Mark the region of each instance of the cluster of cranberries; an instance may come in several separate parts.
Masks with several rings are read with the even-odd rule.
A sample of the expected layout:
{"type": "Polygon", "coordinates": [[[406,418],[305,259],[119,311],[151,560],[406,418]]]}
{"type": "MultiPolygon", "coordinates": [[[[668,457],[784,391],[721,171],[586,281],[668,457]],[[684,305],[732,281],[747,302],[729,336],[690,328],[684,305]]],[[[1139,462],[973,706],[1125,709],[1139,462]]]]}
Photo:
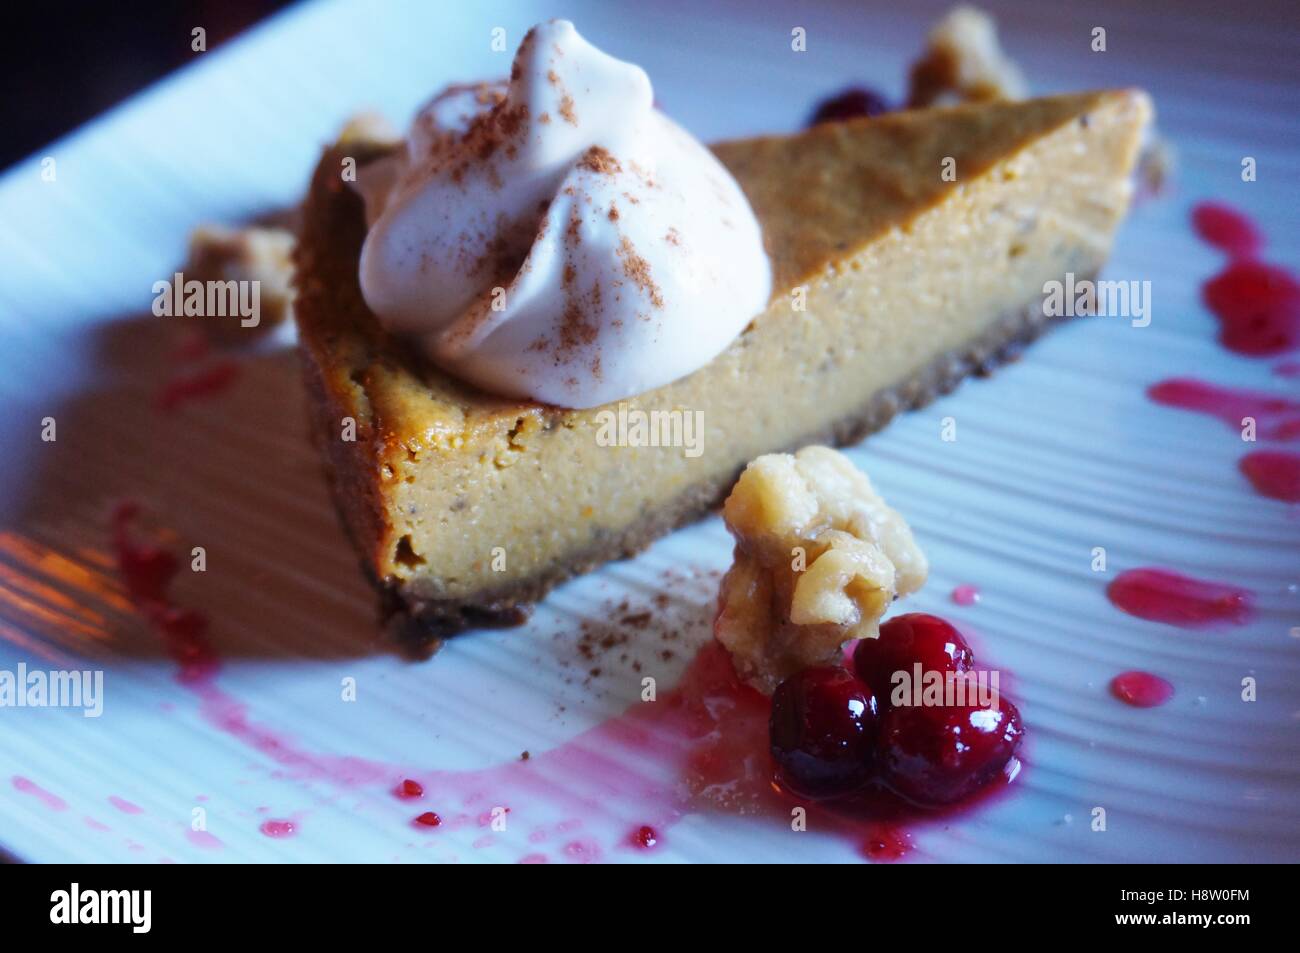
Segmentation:
{"type": "Polygon", "coordinates": [[[876,781],[908,800],[924,806],[948,805],[968,797],[1002,773],[1022,740],[1023,728],[1018,709],[1003,697],[991,705],[971,704],[960,706],[889,705],[891,680],[895,672],[911,672],[918,662],[924,672],[960,673],[974,670],[974,656],[962,635],[946,621],[933,615],[916,613],[897,616],[881,626],[879,639],[862,640],[854,651],[853,670],[831,666],[806,669],[783,681],[772,696],[770,743],[782,785],[797,794],[812,798],[836,797],[856,792],[876,781]]]}
{"type": "Polygon", "coordinates": [[[891,111],[891,107],[884,97],[873,90],[862,87],[848,87],[840,92],[819,102],[816,106],[809,122],[810,126],[828,122],[833,122],[878,115],[891,111]]]}

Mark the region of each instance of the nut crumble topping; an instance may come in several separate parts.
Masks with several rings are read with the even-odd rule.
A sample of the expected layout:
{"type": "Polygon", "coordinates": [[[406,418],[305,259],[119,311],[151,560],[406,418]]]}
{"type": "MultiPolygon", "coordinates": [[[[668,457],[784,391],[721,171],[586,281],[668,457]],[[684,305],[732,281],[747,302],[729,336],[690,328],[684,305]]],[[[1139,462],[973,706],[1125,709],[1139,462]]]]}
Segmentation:
{"type": "Polygon", "coordinates": [[[190,234],[188,258],[182,269],[187,277],[201,281],[256,281],[260,283],[260,324],[267,327],[280,323],[291,313],[292,291],[292,255],[295,239],[290,231],[280,228],[257,227],[231,228],[213,225],[202,225],[190,234]]]}
{"type": "Polygon", "coordinates": [[[736,539],[735,562],[722,581],[714,636],[730,652],[739,677],[768,694],[786,677],[808,666],[836,663],[846,641],[877,637],[880,619],[895,598],[916,591],[924,582],[929,568],[904,519],[877,494],[867,477],[842,454],[829,448],[813,445],[794,454],[768,454],[751,461],[723,506],[724,521],[736,539]]]}
{"type": "Polygon", "coordinates": [[[1028,94],[1027,85],[1018,67],[1002,50],[998,40],[995,21],[986,12],[970,6],[957,6],[937,23],[928,36],[926,52],[911,68],[908,107],[913,108],[956,103],[1022,99],[1028,94]]]}

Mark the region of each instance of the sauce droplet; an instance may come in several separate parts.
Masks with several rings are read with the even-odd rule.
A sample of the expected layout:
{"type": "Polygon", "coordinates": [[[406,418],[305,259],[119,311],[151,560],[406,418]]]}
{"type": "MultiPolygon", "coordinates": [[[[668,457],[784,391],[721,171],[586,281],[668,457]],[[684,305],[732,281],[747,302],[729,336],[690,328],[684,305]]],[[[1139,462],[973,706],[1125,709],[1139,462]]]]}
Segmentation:
{"type": "Polygon", "coordinates": [[[156,403],[159,409],[170,412],[183,404],[194,400],[215,396],[227,390],[239,375],[241,370],[240,364],[232,360],[223,360],[201,370],[177,375],[168,380],[158,394],[156,403]]]}
{"type": "Polygon", "coordinates": [[[1211,202],[1202,202],[1192,210],[1192,224],[1198,236],[1207,243],[1235,258],[1250,257],[1258,253],[1263,243],[1261,233],[1252,220],[1239,211],[1223,203],[1211,202]]]}
{"type": "Polygon", "coordinates": [[[214,835],[205,830],[195,830],[191,829],[186,832],[186,837],[189,842],[195,846],[203,849],[212,850],[218,850],[223,848],[223,842],[214,835]]]}
{"type": "Polygon", "coordinates": [[[21,776],[13,776],[11,780],[12,785],[15,790],[33,797],[49,809],[55,811],[65,811],[68,807],[67,802],[28,779],[21,776]]]}
{"type": "Polygon", "coordinates": [[[201,612],[175,605],[168,594],[169,587],[180,567],[179,559],[172,552],[153,543],[139,542],[132,534],[132,524],[139,514],[139,504],[127,501],[118,505],[113,514],[111,540],[119,575],[134,606],[162,639],[170,655],[179,664],[178,681],[191,685],[210,682],[218,672],[220,663],[207,637],[208,620],[201,612]]]}
{"type": "Polygon", "coordinates": [[[293,822],[286,820],[267,820],[261,824],[259,829],[263,835],[273,838],[281,839],[293,836],[296,832],[296,828],[293,822]]]}
{"type": "Polygon", "coordinates": [[[1264,392],[1222,387],[1189,378],[1174,378],[1162,381],[1150,387],[1147,392],[1149,398],[1159,404],[1216,417],[1235,430],[1241,430],[1243,417],[1255,418],[1258,438],[1272,440],[1288,440],[1300,437],[1300,403],[1264,392]]]}
{"type": "Polygon", "coordinates": [[[1167,702],[1174,695],[1174,686],[1164,679],[1150,673],[1139,671],[1127,671],[1114,677],[1110,683],[1110,690],[1113,696],[1131,706],[1141,708],[1157,707],[1167,702]]]}
{"type": "Polygon", "coordinates": [[[862,844],[862,852],[865,857],[873,861],[895,861],[901,859],[911,852],[913,846],[910,835],[900,829],[884,824],[871,825],[867,835],[862,844]]]}
{"type": "Polygon", "coordinates": [[[422,785],[411,779],[404,779],[393,792],[396,797],[403,799],[417,799],[422,797],[424,793],[422,785]]]}
{"type": "Polygon", "coordinates": [[[1258,493],[1266,497],[1286,502],[1300,502],[1300,454],[1268,450],[1259,450],[1247,454],[1239,462],[1239,468],[1258,493]]]}
{"type": "Polygon", "coordinates": [[[975,586],[971,584],[962,584],[957,586],[952,590],[951,598],[954,603],[961,606],[971,606],[976,604],[980,601],[981,595],[979,589],[975,586]]]}
{"type": "Polygon", "coordinates": [[[115,795],[107,797],[108,802],[118,810],[126,814],[137,815],[143,813],[143,809],[133,803],[115,795]]]}
{"type": "Polygon", "coordinates": [[[1251,592],[1238,587],[1194,578],[1161,568],[1140,568],[1123,572],[1112,581],[1107,589],[1108,598],[1117,608],[1136,617],[1184,628],[1199,628],[1221,623],[1244,624],[1251,617],[1251,592]]]}
{"type": "Polygon", "coordinates": [[[1261,357],[1275,355],[1300,347],[1300,285],[1289,272],[1279,266],[1243,258],[1233,262],[1203,285],[1203,298],[1206,305],[1221,323],[1219,342],[1230,351],[1248,356],[1261,357]]]}

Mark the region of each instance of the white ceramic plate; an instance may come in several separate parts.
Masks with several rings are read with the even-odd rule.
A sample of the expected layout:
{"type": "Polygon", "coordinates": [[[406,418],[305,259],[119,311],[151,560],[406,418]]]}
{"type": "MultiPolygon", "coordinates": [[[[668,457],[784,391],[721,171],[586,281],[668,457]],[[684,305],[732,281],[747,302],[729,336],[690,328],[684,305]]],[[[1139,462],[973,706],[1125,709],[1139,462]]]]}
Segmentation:
{"type": "MultiPolygon", "coordinates": [[[[97,669],[106,673],[102,717],[65,709],[0,709],[0,845],[15,858],[38,861],[429,860],[855,860],[857,845],[816,828],[794,835],[783,822],[707,810],[656,818],[644,796],[544,755],[636,702],[647,671],[669,686],[704,639],[730,542],[715,517],[554,593],[524,630],[471,633],[421,665],[395,657],[376,628],[373,601],[332,512],[306,430],[294,355],[282,346],[249,357],[229,392],[162,414],[152,400],[175,363],[176,327],[147,314],[152,282],[172,274],[196,221],[237,219],[293,200],[321,147],[353,110],[371,105],[401,119],[443,82],[504,73],[508,55],[490,51],[490,29],[505,26],[512,47],[528,25],[551,14],[544,4],[353,5],[312,5],[280,17],[7,172],[0,181],[0,433],[0,668],[97,669]],[[181,551],[205,547],[207,572],[180,574],[176,601],[208,612],[224,669],[205,695],[176,682],[176,667],[131,607],[114,571],[107,517],[119,499],[136,498],[181,551]],[[656,611],[650,636],[587,659],[581,624],[600,624],[622,602],[656,611]],[[627,825],[654,819],[663,842],[647,853],[618,846],[627,825]],[[405,775],[426,779],[424,801],[402,802],[389,789],[405,775]],[[449,822],[431,834],[408,823],[420,809],[437,809],[449,822]],[[512,808],[504,833],[478,821],[496,805],[512,808]],[[269,837],[258,830],[268,819],[294,823],[294,837],[269,837]],[[482,768],[475,782],[436,772],[482,768]],[[41,440],[43,418],[56,420],[57,440],[41,440]],[[56,180],[42,181],[42,157],[55,159],[56,180]],[[340,700],[345,680],[356,680],[356,702],[340,700]],[[663,631],[681,633],[667,659],[663,631]]],[[[1152,326],[1094,318],[1057,331],[1016,364],[896,423],[851,453],[913,524],[935,570],[914,605],[955,619],[1008,671],[1033,739],[1014,795],[916,833],[916,860],[1300,860],[1300,522],[1294,507],[1254,495],[1236,469],[1242,442],[1220,422],[1150,404],[1145,386],[1176,374],[1284,393],[1296,382],[1219,348],[1197,287],[1221,262],[1190,233],[1188,208],[1200,198],[1226,199],[1253,214],[1268,233],[1271,260],[1297,262],[1294,49],[1263,6],[1223,19],[1210,4],[1174,4],[1167,15],[1115,3],[1070,10],[1029,3],[1000,10],[1007,44],[1042,90],[1133,84],[1150,89],[1181,159],[1175,193],[1136,210],[1116,245],[1110,275],[1153,282],[1152,326]],[[1253,589],[1258,611],[1245,626],[1191,632],[1122,615],[1103,595],[1118,570],[1155,564],[1253,589]],[[1177,687],[1171,703],[1149,711],[1124,706],[1107,694],[1108,679],[1123,669],[1152,669],[1177,687]],[[979,586],[982,602],[959,608],[947,595],[960,582],[979,586]],[[1093,26],[1108,28],[1108,53],[1088,49],[1093,26]],[[1241,157],[1257,157],[1259,181],[1240,181],[1241,157]],[[940,440],[942,418],[957,420],[958,440],[940,440]],[[1258,700],[1240,700],[1245,677],[1257,678],[1258,700]],[[1091,570],[1096,546],[1107,549],[1107,570],[1091,570]],[[1092,830],[1095,808],[1106,809],[1106,831],[1092,830]]],[[[855,80],[898,94],[907,61],[942,6],[841,4],[794,14],[772,5],[567,3],[564,10],[596,44],[647,67],[663,105],[703,139],[798,127],[815,99],[855,80]],[[794,26],[808,30],[808,52],[789,51],[794,26]]],[[[661,764],[625,764],[621,776],[672,785],[661,764]]]]}

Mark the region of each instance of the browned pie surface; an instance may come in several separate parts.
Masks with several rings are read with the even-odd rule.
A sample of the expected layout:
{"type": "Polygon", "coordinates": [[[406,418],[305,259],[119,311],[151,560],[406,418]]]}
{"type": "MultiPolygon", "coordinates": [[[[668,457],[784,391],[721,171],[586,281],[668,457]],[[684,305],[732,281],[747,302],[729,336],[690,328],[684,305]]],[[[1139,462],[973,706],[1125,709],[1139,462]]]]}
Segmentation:
{"type": "Polygon", "coordinates": [[[954,190],[980,176],[1045,133],[1089,114],[1109,98],[1129,94],[1098,92],[1014,102],[1000,102],[970,107],[902,112],[854,122],[822,124],[797,136],[773,136],[714,144],[713,149],[739,181],[763,226],[774,271],[775,294],[781,295],[892,228],[907,228],[910,221],[954,190]],[[941,176],[942,161],[953,157],[957,181],[945,181],[941,176]]]}

